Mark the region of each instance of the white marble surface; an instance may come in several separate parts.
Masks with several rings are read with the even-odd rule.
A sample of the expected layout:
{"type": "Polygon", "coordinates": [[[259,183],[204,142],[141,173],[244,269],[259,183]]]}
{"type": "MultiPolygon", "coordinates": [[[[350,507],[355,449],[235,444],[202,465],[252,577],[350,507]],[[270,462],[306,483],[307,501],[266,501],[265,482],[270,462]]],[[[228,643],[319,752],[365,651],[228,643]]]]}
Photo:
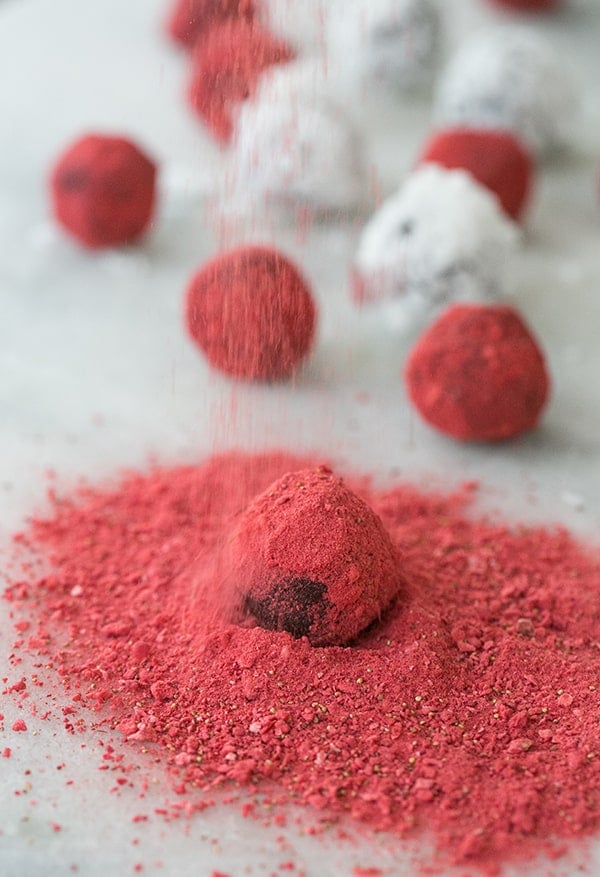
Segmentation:
{"type": "MultiPolygon", "coordinates": [[[[430,431],[409,411],[398,374],[410,340],[386,330],[378,313],[355,313],[347,298],[347,273],[357,234],[349,227],[314,229],[301,239],[293,229],[259,227],[254,236],[277,242],[300,261],[313,283],[323,311],[317,354],[295,387],[238,387],[210,373],[182,334],[181,288],[189,272],[217,247],[214,217],[206,209],[206,195],[223,163],[181,100],[186,63],[159,33],[166,0],[0,0],[0,541],[5,542],[27,512],[43,506],[42,473],[51,466],[65,485],[82,475],[98,480],[125,465],[143,465],[150,453],[165,461],[194,460],[214,447],[284,445],[317,448],[350,465],[438,484],[478,477],[487,485],[483,503],[523,518],[561,521],[600,541],[600,207],[597,182],[600,163],[600,3],[574,0],[568,12],[537,25],[557,41],[583,92],[583,119],[574,131],[575,152],[543,168],[515,274],[515,299],[545,342],[554,379],[554,394],[542,429],[524,438],[492,448],[455,444],[430,431]],[[48,222],[44,182],[48,164],[67,141],[86,129],[120,130],[140,140],[164,165],[163,187],[168,190],[154,231],[140,248],[96,255],[80,252],[48,222]]],[[[210,811],[189,825],[133,824],[130,817],[141,808],[135,794],[109,795],[110,779],[98,772],[99,756],[93,737],[69,737],[61,727],[28,719],[29,734],[3,733],[1,745],[13,748],[13,758],[0,760],[0,873],[9,877],[68,874],[73,863],[85,877],[130,874],[137,861],[148,874],[209,875],[214,867],[231,875],[268,874],[290,857],[311,877],[347,875],[355,864],[386,867],[395,875],[412,873],[407,858],[381,841],[345,845],[286,832],[292,852],[280,851],[273,838],[283,832],[249,824],[227,808],[210,811]],[[29,793],[13,795],[29,781],[29,793]]],[[[407,105],[377,99],[361,111],[369,130],[371,157],[386,192],[402,181],[429,126],[429,102],[407,105]]],[[[451,0],[450,41],[483,22],[506,20],[478,0],[451,0]]],[[[289,5],[296,17],[291,29],[314,39],[309,14],[319,3],[289,5]]],[[[14,634],[5,606],[0,605],[0,651],[7,657],[14,634]]],[[[166,794],[158,766],[152,795],[158,806],[166,794]]],[[[0,703],[8,730],[17,712],[5,696],[0,703]]]]}

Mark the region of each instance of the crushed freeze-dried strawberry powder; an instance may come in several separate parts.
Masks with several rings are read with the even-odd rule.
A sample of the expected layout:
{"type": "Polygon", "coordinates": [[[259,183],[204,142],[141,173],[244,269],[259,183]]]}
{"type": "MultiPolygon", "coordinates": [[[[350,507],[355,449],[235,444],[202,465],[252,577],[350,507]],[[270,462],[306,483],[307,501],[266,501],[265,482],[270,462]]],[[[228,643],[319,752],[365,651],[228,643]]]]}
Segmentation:
{"type": "Polygon", "coordinates": [[[17,539],[18,551],[39,551],[47,572],[12,584],[6,595],[28,613],[31,624],[22,646],[42,655],[62,677],[60,689],[73,708],[90,707],[128,740],[157,746],[179,790],[202,798],[202,789],[233,783],[259,790],[264,782],[277,783],[284,796],[330,816],[346,813],[377,829],[403,833],[424,828],[433,835],[441,859],[473,863],[492,872],[498,863],[560,850],[563,841],[591,834],[600,823],[600,650],[600,565],[597,552],[582,546],[564,530],[507,526],[470,517],[465,509],[472,486],[447,496],[425,494],[406,484],[375,490],[365,478],[345,479],[381,518],[401,558],[406,585],[400,600],[351,647],[312,647],[306,639],[226,622],[216,561],[246,503],[283,473],[320,463],[279,454],[248,456],[232,452],[199,465],[130,474],[110,489],[83,488],[73,497],[54,497],[51,515],[34,519],[17,539]]]}

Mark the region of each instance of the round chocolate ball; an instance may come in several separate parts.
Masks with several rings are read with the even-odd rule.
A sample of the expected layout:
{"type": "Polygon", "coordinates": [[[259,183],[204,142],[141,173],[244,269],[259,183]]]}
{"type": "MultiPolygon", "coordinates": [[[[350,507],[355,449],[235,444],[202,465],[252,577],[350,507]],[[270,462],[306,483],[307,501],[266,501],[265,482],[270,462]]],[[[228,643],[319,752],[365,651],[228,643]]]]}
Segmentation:
{"type": "Polygon", "coordinates": [[[296,638],[306,636],[314,646],[342,645],[350,642],[379,617],[403,586],[399,557],[380,519],[370,507],[326,467],[289,473],[274,483],[251,503],[241,517],[232,542],[234,578],[244,609],[260,626],[275,631],[286,631],[296,638]]]}

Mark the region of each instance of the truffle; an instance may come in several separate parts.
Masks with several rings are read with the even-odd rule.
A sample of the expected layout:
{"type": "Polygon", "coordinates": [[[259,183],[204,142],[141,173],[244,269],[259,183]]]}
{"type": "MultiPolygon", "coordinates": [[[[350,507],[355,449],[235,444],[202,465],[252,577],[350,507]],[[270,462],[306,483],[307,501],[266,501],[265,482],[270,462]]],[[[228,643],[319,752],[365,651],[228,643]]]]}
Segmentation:
{"type": "Polygon", "coordinates": [[[231,155],[231,174],[236,198],[253,206],[273,207],[286,210],[308,209],[315,214],[350,213],[365,203],[367,195],[367,169],[361,136],[341,107],[326,96],[275,92],[263,89],[256,100],[246,102],[239,115],[231,155]]]}
{"type": "Polygon", "coordinates": [[[339,0],[329,14],[327,31],[327,49],[330,62],[343,73],[365,85],[376,83],[398,91],[412,91],[429,84],[435,73],[439,55],[441,26],[437,6],[430,0],[339,0]]]}
{"type": "Polygon", "coordinates": [[[528,151],[511,132],[481,129],[453,128],[440,131],[431,136],[420,155],[419,164],[434,163],[450,170],[460,168],[469,172],[474,179],[495,194],[506,214],[516,221],[521,218],[530,196],[534,171],[533,161],[528,151]]]}
{"type": "Polygon", "coordinates": [[[294,58],[295,52],[288,43],[274,36],[255,22],[249,22],[243,19],[231,19],[211,29],[194,50],[192,72],[188,90],[189,102],[219,142],[228,143],[231,138],[237,113],[241,104],[255,93],[260,75],[269,65],[282,64],[294,58]]]}
{"type": "Polygon", "coordinates": [[[559,8],[563,0],[490,0],[494,5],[507,8],[518,12],[535,13],[549,11],[559,8]]]}
{"type": "Polygon", "coordinates": [[[280,252],[266,247],[244,246],[219,255],[203,266],[189,281],[186,299],[186,318],[189,334],[201,349],[212,366],[234,377],[249,380],[283,380],[294,374],[312,346],[316,321],[316,308],[308,285],[296,267],[280,252]]]}
{"type": "Polygon", "coordinates": [[[425,313],[456,300],[487,300],[502,297],[506,290],[505,270],[518,240],[517,228],[503,213],[493,195],[463,170],[446,170],[428,163],[410,175],[402,188],[387,200],[372,217],[362,232],[354,263],[355,297],[362,302],[398,299],[409,313],[425,313]]]}
{"type": "Polygon", "coordinates": [[[274,631],[286,631],[296,638],[306,636],[314,646],[342,645],[350,642],[380,616],[403,586],[399,558],[387,532],[375,512],[326,467],[289,473],[278,480],[253,501],[240,518],[232,543],[233,570],[243,608],[261,626],[274,631]]]}
{"type": "Polygon", "coordinates": [[[253,0],[175,0],[166,23],[166,31],[173,40],[188,49],[193,48],[199,38],[203,37],[211,28],[228,20],[242,18],[250,21],[254,18],[255,12],[253,0]]]}
{"type": "Polygon", "coordinates": [[[88,248],[112,247],[133,241],[146,231],[154,213],[156,166],[134,143],[122,137],[88,133],[74,142],[60,156],[51,173],[50,184],[53,213],[56,219],[71,235],[88,248]]]}
{"type": "Polygon", "coordinates": [[[542,154],[565,144],[574,100],[568,71],[562,58],[541,36],[520,28],[499,28],[475,36],[458,51],[441,78],[434,111],[437,127],[444,128],[459,126],[511,131],[536,154],[542,154]]]}
{"type": "Polygon", "coordinates": [[[518,313],[512,308],[503,306],[457,305],[448,308],[417,342],[407,360],[405,371],[406,384],[411,400],[425,420],[440,431],[462,441],[496,441],[516,436],[536,426],[548,397],[550,383],[543,354],[537,341],[518,313]]]}

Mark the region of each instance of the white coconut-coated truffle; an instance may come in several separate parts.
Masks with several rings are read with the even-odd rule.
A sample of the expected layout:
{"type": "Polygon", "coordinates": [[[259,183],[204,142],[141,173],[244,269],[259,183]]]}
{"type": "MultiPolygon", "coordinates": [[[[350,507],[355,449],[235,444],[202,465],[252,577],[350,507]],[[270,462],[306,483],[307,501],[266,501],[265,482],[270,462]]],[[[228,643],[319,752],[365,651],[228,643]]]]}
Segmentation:
{"type": "Polygon", "coordinates": [[[354,263],[355,294],[358,300],[368,302],[398,300],[399,307],[409,314],[426,314],[455,301],[482,301],[503,298],[507,293],[507,267],[516,248],[519,237],[517,226],[506,218],[493,195],[462,170],[448,170],[428,164],[415,171],[396,194],[390,197],[372,217],[362,232],[354,263]]]}
{"type": "Polygon", "coordinates": [[[437,68],[441,38],[440,18],[436,4],[430,0],[337,0],[332,5],[327,20],[326,40],[328,56],[334,67],[342,74],[366,84],[377,82],[396,90],[409,91],[422,88],[430,83],[437,68]]]}
{"type": "Polygon", "coordinates": [[[364,145],[360,133],[343,109],[324,91],[319,90],[309,69],[302,68],[287,75],[275,75],[262,82],[255,100],[244,103],[238,118],[230,158],[230,176],[236,202],[250,206],[294,210],[306,208],[316,214],[353,213],[363,208],[367,200],[368,182],[364,145]]]}
{"type": "Polygon", "coordinates": [[[563,144],[568,140],[568,129],[572,115],[574,98],[569,76],[559,55],[544,38],[523,28],[500,28],[477,35],[460,49],[441,78],[434,111],[434,120],[438,127],[463,126],[509,130],[522,139],[535,153],[540,154],[563,144]]]}

